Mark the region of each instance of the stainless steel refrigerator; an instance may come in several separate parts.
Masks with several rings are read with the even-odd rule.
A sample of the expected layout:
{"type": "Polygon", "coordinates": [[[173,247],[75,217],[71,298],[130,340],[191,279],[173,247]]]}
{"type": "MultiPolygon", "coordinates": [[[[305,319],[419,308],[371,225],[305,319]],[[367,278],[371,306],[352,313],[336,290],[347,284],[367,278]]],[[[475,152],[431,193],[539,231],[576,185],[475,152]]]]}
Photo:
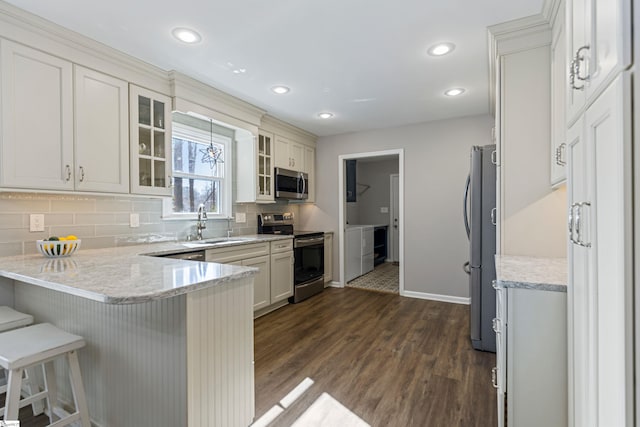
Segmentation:
{"type": "Polygon", "coordinates": [[[496,166],[494,162],[496,146],[492,145],[472,147],[470,172],[467,180],[464,199],[464,219],[466,230],[470,243],[470,255],[469,262],[465,264],[465,270],[469,276],[471,302],[470,319],[470,331],[472,347],[478,350],[496,352],[496,336],[492,327],[496,312],[495,290],[492,285],[496,277],[494,257],[496,252],[496,166]]]}

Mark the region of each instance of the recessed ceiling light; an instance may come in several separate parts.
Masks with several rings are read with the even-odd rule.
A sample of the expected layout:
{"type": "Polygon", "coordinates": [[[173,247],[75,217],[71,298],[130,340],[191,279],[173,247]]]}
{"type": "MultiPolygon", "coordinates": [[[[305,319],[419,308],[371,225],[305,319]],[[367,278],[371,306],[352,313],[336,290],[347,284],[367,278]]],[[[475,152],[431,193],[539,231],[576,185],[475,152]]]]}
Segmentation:
{"type": "Polygon", "coordinates": [[[335,116],[333,115],[335,114],[328,112],[321,112],[323,113],[319,113],[318,116],[319,117],[323,119],[329,119],[335,116]]]}
{"type": "Polygon", "coordinates": [[[239,69],[234,69],[232,72],[235,74],[242,74],[246,73],[246,69],[242,68],[237,68],[239,69]]]}
{"type": "Polygon", "coordinates": [[[186,28],[176,28],[172,30],[173,36],[179,40],[185,43],[192,44],[200,42],[202,39],[199,33],[193,30],[186,28]]]}
{"type": "Polygon", "coordinates": [[[465,89],[461,88],[453,88],[448,90],[443,93],[447,96],[452,96],[450,97],[458,96],[465,92],[465,89]]]}
{"type": "Polygon", "coordinates": [[[288,87],[279,85],[280,86],[275,86],[270,89],[277,94],[285,94],[289,92],[291,90],[288,87]]]}
{"type": "Polygon", "coordinates": [[[430,47],[428,50],[428,54],[434,56],[440,56],[445,55],[451,52],[455,49],[455,45],[452,43],[447,42],[445,43],[439,43],[430,47]]]}

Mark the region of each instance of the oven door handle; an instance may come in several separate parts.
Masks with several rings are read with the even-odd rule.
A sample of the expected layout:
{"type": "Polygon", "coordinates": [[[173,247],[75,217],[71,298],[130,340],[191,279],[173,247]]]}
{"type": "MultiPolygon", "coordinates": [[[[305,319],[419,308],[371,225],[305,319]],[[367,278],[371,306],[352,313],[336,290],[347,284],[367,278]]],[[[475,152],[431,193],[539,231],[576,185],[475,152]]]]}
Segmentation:
{"type": "Polygon", "coordinates": [[[321,244],[325,243],[324,242],[324,237],[316,237],[318,238],[301,239],[303,238],[298,239],[294,239],[294,246],[295,248],[304,247],[321,244]]]}

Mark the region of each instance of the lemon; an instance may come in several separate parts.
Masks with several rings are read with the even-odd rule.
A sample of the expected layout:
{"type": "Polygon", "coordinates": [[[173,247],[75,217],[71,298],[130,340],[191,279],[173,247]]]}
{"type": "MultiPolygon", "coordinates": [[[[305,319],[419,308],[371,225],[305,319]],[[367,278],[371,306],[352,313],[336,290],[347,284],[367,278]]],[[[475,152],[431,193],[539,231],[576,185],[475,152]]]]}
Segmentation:
{"type": "Polygon", "coordinates": [[[68,235],[67,237],[66,235],[66,240],[78,240],[77,236],[73,235],[68,235]]]}

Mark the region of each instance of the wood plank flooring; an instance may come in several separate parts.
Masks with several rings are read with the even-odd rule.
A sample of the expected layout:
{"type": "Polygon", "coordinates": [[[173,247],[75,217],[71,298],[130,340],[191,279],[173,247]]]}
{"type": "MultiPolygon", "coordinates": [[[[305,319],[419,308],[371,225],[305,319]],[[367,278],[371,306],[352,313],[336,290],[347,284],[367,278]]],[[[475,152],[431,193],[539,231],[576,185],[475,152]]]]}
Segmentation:
{"type": "Polygon", "coordinates": [[[495,391],[491,385],[490,371],[495,364],[495,354],[474,351],[469,343],[468,306],[405,298],[396,295],[352,289],[330,289],[300,304],[287,306],[256,320],[255,327],[256,416],[260,417],[308,376],[315,384],[269,426],[289,426],[325,391],[371,426],[493,426],[497,425],[495,391]]]}
{"type": "MultiPolygon", "coordinates": [[[[315,384],[269,426],[290,426],[325,391],[371,426],[470,427],[497,426],[495,392],[491,385],[490,370],[495,364],[495,354],[474,351],[469,343],[468,306],[405,298],[396,295],[352,289],[330,289],[300,304],[286,306],[255,321],[256,416],[261,416],[308,376],[315,384]]],[[[29,407],[21,409],[22,427],[45,427],[49,421],[43,416],[33,418],[29,407]]]]}

